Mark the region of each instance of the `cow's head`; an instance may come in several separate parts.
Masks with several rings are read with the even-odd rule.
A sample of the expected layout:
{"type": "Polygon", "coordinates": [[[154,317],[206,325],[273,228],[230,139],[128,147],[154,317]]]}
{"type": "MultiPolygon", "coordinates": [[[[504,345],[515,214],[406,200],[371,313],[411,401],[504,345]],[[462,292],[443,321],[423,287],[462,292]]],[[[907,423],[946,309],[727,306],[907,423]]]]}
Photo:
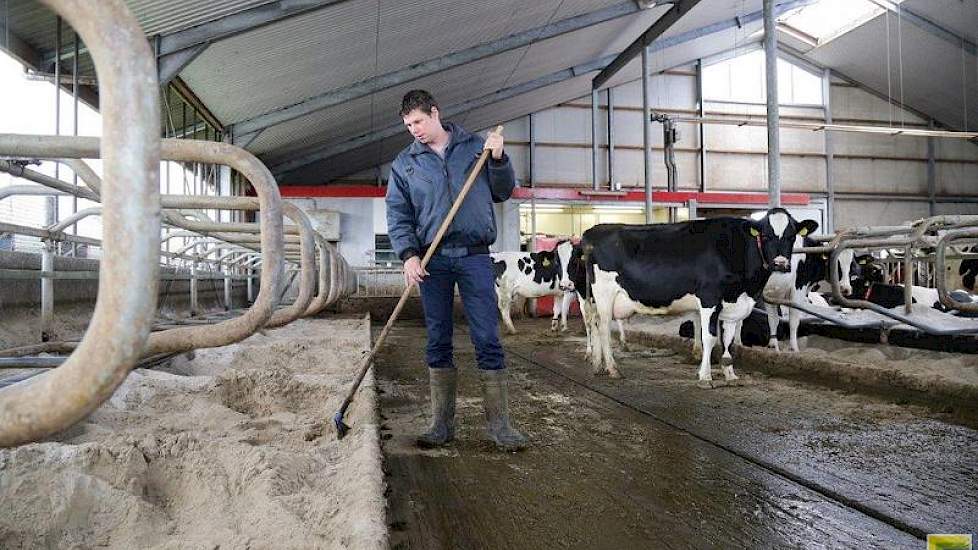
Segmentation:
{"type": "Polygon", "coordinates": [[[755,243],[768,269],[779,272],[790,273],[792,252],[797,237],[804,237],[814,232],[818,227],[818,223],[812,220],[805,220],[801,222],[794,220],[788,212],[781,208],[774,208],[769,210],[765,216],[759,220],[749,220],[748,228],[751,240],[755,243]]]}
{"type": "Polygon", "coordinates": [[[854,262],[856,273],[854,276],[860,278],[865,281],[871,283],[881,283],[885,282],[885,271],[883,267],[872,254],[863,254],[855,257],[854,262]]]}
{"type": "MultiPolygon", "coordinates": [[[[837,261],[841,295],[848,297],[853,293],[852,281],[861,274],[860,266],[856,263],[854,251],[851,249],[844,249],[838,256],[837,261]]],[[[828,261],[831,257],[831,253],[825,253],[821,256],[825,262],[825,267],[826,271],[824,277],[826,281],[830,278],[828,261]]]]}
{"type": "Polygon", "coordinates": [[[559,284],[560,289],[566,291],[570,291],[574,290],[574,284],[569,275],[568,267],[570,266],[573,249],[573,245],[571,241],[567,240],[563,240],[557,244],[554,250],[559,261],[561,274],[559,284]]]}

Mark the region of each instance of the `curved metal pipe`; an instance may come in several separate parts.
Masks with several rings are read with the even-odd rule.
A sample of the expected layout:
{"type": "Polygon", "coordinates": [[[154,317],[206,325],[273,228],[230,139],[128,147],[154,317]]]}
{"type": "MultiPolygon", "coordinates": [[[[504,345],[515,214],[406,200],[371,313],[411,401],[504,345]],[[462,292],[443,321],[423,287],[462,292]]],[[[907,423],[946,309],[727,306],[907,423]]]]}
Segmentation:
{"type": "Polygon", "coordinates": [[[242,315],[202,329],[193,327],[177,328],[151,334],[146,354],[179,352],[225,345],[240,341],[258,330],[272,318],[277,301],[276,291],[282,279],[284,268],[283,206],[277,184],[265,165],[244,149],[224,143],[190,140],[164,139],[163,144],[164,159],[180,161],[194,161],[227,165],[241,173],[254,187],[259,200],[260,234],[261,251],[266,261],[266,268],[261,270],[259,292],[251,307],[242,315]]]}
{"type": "MultiPolygon", "coordinates": [[[[241,340],[263,326],[271,316],[277,301],[274,290],[279,286],[284,266],[282,203],[277,184],[265,165],[245,150],[226,143],[177,139],[163,139],[161,143],[161,154],[167,160],[224,164],[236,170],[252,183],[260,203],[260,236],[253,241],[260,243],[266,267],[260,272],[261,287],[252,307],[243,315],[199,331],[191,327],[174,329],[151,334],[147,346],[146,354],[177,353],[194,349],[222,346],[241,340]]],[[[0,150],[15,156],[37,157],[37,152],[28,145],[45,145],[43,155],[48,158],[99,158],[99,138],[83,137],[12,136],[0,134],[0,150]]],[[[154,230],[158,254],[159,228],[158,223],[154,230]]]]}
{"type": "Polygon", "coordinates": [[[70,194],[54,189],[39,185],[13,185],[0,188],[0,200],[14,196],[70,196],[70,194]]]}
{"type": "Polygon", "coordinates": [[[276,328],[292,322],[304,314],[313,298],[316,283],[315,274],[315,231],[310,220],[303,211],[292,203],[283,202],[283,211],[288,218],[295,222],[300,231],[301,261],[300,279],[298,296],[293,304],[286,308],[276,311],[265,325],[268,328],[276,328]]]}
{"type": "MultiPolygon", "coordinates": [[[[80,344],[59,368],[0,390],[0,446],[10,446],[40,439],[65,429],[86,416],[112,395],[143,351],[149,335],[156,306],[160,220],[158,178],[160,160],[158,90],[155,61],[143,31],[122,0],[105,0],[83,4],[70,0],[42,0],[70,23],[88,46],[100,77],[105,171],[103,226],[105,230],[98,296],[90,324],[80,344]]],[[[15,146],[0,148],[6,154],[48,155],[48,150],[41,143],[9,137],[2,142],[15,146]]],[[[48,138],[51,143],[70,138],[48,138]]]]}

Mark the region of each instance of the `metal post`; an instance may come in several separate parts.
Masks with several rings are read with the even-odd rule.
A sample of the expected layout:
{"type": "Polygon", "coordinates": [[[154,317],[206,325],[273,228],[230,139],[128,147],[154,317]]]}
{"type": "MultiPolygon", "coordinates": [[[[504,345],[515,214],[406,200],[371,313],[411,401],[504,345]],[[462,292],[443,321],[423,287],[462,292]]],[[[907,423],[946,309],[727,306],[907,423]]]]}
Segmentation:
{"type": "Polygon", "coordinates": [[[688,219],[692,220],[698,217],[698,201],[695,199],[690,199],[688,202],[688,219]]]}
{"type": "Polygon", "coordinates": [[[592,89],[591,96],[591,177],[592,189],[599,190],[599,185],[597,172],[598,148],[598,116],[599,102],[597,89],[592,89]]]}
{"type": "Polygon", "coordinates": [[[198,280],[197,280],[199,256],[196,245],[193,249],[190,277],[190,316],[193,317],[197,315],[199,311],[198,304],[198,280]]]}
{"type": "Polygon", "coordinates": [[[229,271],[226,270],[224,280],[224,287],[225,309],[229,311],[232,309],[232,279],[229,271]]]}
{"type": "MultiPolygon", "coordinates": [[[[41,281],[41,342],[48,342],[52,335],[51,332],[53,317],[54,294],[53,289],[53,278],[49,276],[42,276],[41,281]]],[[[41,256],[41,267],[42,273],[49,273],[54,271],[54,243],[49,240],[44,240],[41,256]]]]}
{"type": "MultiPolygon", "coordinates": [[[[700,192],[706,192],[706,151],[705,132],[706,124],[699,124],[698,126],[700,155],[699,153],[699,188],[700,192]]],[[[703,71],[704,65],[702,59],[698,59],[696,68],[697,92],[698,115],[701,119],[705,117],[705,103],[704,94],[703,71]]]]}
{"type": "MultiPolygon", "coordinates": [[[[827,224],[826,233],[835,233],[835,194],[833,169],[834,171],[834,148],[832,132],[823,131],[824,138],[825,156],[827,200],[826,215],[827,224]]],[[[826,68],[823,74],[822,85],[825,124],[832,124],[833,120],[831,101],[831,69],[826,68]]]]}
{"type": "MultiPolygon", "coordinates": [[[[79,135],[78,123],[79,117],[79,77],[78,73],[79,43],[79,37],[77,32],[73,32],[72,87],[73,111],[73,136],[79,135]]],[[[72,198],[72,215],[78,212],[78,197],[73,195],[72,198]]],[[[77,257],[78,243],[71,243],[72,257],[77,257]]],[[[78,176],[76,172],[73,177],[73,183],[77,188],[78,184],[78,176]]],[[[75,224],[72,228],[72,233],[77,236],[78,232],[78,228],[75,224]]]]}
{"type": "MultiPolygon", "coordinates": [[[[928,156],[927,175],[929,210],[929,216],[936,216],[936,143],[934,137],[927,137],[927,152],[928,156]]],[[[932,118],[929,122],[929,126],[932,130],[935,125],[932,118]]]]}
{"type": "Polygon", "coordinates": [[[768,136],[768,169],[769,207],[781,207],[781,179],[779,126],[780,122],[778,93],[777,50],[777,35],[774,0],[763,0],[764,33],[764,44],[766,64],[767,122],[768,136]]]}
{"type": "Polygon", "coordinates": [[[532,187],[535,185],[535,180],[534,163],[536,155],[536,146],[534,128],[534,116],[532,112],[528,116],[528,131],[529,147],[528,170],[528,174],[529,186],[532,187]]]}
{"type": "Polygon", "coordinates": [[[653,220],[652,203],[652,190],[651,175],[652,171],[650,154],[651,140],[650,133],[651,117],[649,102],[649,69],[648,46],[642,48],[641,64],[642,76],[642,113],[643,135],[643,146],[645,197],[645,220],[647,224],[651,224],[653,220]]]}
{"type": "Polygon", "coordinates": [[[249,266],[247,269],[247,300],[249,304],[253,303],[254,299],[254,268],[249,266]]]}
{"type": "Polygon", "coordinates": [[[614,165],[614,143],[615,139],[614,132],[614,109],[613,90],[610,86],[607,90],[607,128],[608,150],[607,160],[608,164],[608,181],[610,190],[615,190],[614,165]]]}
{"type": "Polygon", "coordinates": [[[912,314],[912,308],[913,268],[913,254],[912,256],[913,247],[909,245],[904,248],[903,276],[905,308],[905,312],[908,314],[912,314]]]}
{"type": "MultiPolygon", "coordinates": [[[[531,196],[531,237],[528,244],[529,248],[528,252],[532,253],[536,251],[537,226],[536,221],[536,203],[535,196],[531,196]]],[[[533,297],[530,301],[530,312],[531,316],[536,317],[536,310],[537,300],[533,297]]]]}
{"type": "MultiPolygon", "coordinates": [[[[61,73],[62,33],[62,17],[56,16],[56,29],[55,34],[56,44],[54,88],[55,98],[55,135],[60,135],[60,105],[61,73]]],[[[56,224],[59,220],[59,212],[58,214],[59,201],[58,197],[53,196],[46,199],[46,225],[49,226],[56,224]]],[[[54,178],[59,180],[60,163],[55,163],[54,170],[54,178]]]]}

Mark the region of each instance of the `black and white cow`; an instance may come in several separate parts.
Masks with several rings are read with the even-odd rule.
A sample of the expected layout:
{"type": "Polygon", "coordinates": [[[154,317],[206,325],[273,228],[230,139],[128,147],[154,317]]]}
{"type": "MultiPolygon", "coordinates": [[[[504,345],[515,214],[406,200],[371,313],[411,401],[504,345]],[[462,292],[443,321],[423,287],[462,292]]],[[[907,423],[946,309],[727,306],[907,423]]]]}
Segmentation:
{"type": "MultiPolygon", "coordinates": [[[[904,285],[891,284],[886,282],[886,271],[882,265],[877,262],[875,257],[869,254],[859,255],[855,260],[862,274],[853,281],[853,298],[864,300],[888,308],[896,308],[905,304],[904,285]]],[[[947,311],[946,307],[940,302],[937,289],[913,285],[911,290],[912,304],[920,304],[941,311],[947,311]]]]}
{"type": "MultiPolygon", "coordinates": [[[[792,270],[787,273],[772,273],[763,292],[764,297],[793,301],[799,299],[803,299],[823,307],[828,305],[818,292],[830,289],[828,281],[830,254],[815,253],[799,254],[792,254],[792,270]]],[[[850,249],[845,249],[838,256],[840,289],[844,297],[853,293],[852,280],[853,274],[857,271],[854,267],[854,252],[850,249]]],[[[768,346],[780,351],[777,334],[777,330],[781,319],[778,304],[764,303],[768,318],[769,336],[768,346]]],[[[798,329],[800,321],[800,312],[794,308],[788,308],[789,326],[789,350],[799,352],[798,337],[798,329]]],[[[797,234],[795,248],[820,246],[817,242],[805,235],[797,234]]],[[[817,227],[817,222],[811,221],[812,226],[817,227]]]]}
{"type": "MultiPolygon", "coordinates": [[[[586,348],[585,355],[588,359],[592,356],[593,348],[591,326],[592,319],[591,302],[589,298],[585,265],[581,246],[579,244],[574,246],[561,283],[562,288],[566,289],[562,304],[562,310],[567,311],[574,298],[578,299],[579,305],[586,334],[586,348]]],[[[624,319],[616,319],[618,324],[619,338],[622,349],[627,350],[626,333],[624,325],[624,319]]]]}
{"type": "Polygon", "coordinates": [[[773,271],[789,272],[796,235],[811,233],[817,226],[811,221],[796,222],[785,209],[774,208],[761,220],[718,218],[660,225],[612,226],[598,225],[585,232],[581,242],[586,266],[588,295],[594,309],[592,329],[595,348],[591,358],[595,373],[607,372],[611,377],[621,377],[610,349],[610,320],[626,318],[636,313],[656,314],[695,311],[699,312],[702,358],[698,375],[701,386],[712,387],[710,356],[723,322],[724,351],[721,363],[726,380],[736,380],[729,349],[734,337],[737,323],[748,316],[754,306],[754,297],[762,291],[773,271]]]}
{"type": "MultiPolygon", "coordinates": [[[[978,278],[978,259],[969,259],[960,260],[946,260],[947,278],[947,288],[957,290],[965,290],[972,294],[976,289],[976,278],[978,278]]],[[[973,253],[978,252],[978,246],[972,246],[954,250],[957,252],[962,253],[973,253]]]]}
{"type": "Polygon", "coordinates": [[[571,257],[572,243],[568,241],[560,241],[552,251],[531,252],[500,252],[491,254],[494,269],[498,307],[507,330],[511,334],[515,334],[516,330],[511,319],[510,309],[514,299],[517,295],[527,298],[537,298],[547,296],[555,296],[551,330],[557,331],[559,317],[561,330],[567,330],[567,312],[561,301],[564,294],[561,284],[565,277],[565,268],[571,257]]]}

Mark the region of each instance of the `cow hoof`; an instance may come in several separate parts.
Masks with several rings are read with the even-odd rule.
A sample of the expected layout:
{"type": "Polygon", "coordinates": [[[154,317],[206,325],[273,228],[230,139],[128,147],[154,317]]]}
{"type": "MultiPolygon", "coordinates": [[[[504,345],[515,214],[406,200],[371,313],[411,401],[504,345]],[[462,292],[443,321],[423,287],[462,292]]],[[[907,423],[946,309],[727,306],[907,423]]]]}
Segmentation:
{"type": "Polygon", "coordinates": [[[720,387],[721,385],[719,381],[711,380],[699,380],[697,383],[697,387],[704,389],[714,389],[720,387]]]}
{"type": "Polygon", "coordinates": [[[614,379],[620,379],[623,377],[622,376],[619,371],[615,370],[609,370],[607,374],[608,374],[609,378],[614,379]]]}

